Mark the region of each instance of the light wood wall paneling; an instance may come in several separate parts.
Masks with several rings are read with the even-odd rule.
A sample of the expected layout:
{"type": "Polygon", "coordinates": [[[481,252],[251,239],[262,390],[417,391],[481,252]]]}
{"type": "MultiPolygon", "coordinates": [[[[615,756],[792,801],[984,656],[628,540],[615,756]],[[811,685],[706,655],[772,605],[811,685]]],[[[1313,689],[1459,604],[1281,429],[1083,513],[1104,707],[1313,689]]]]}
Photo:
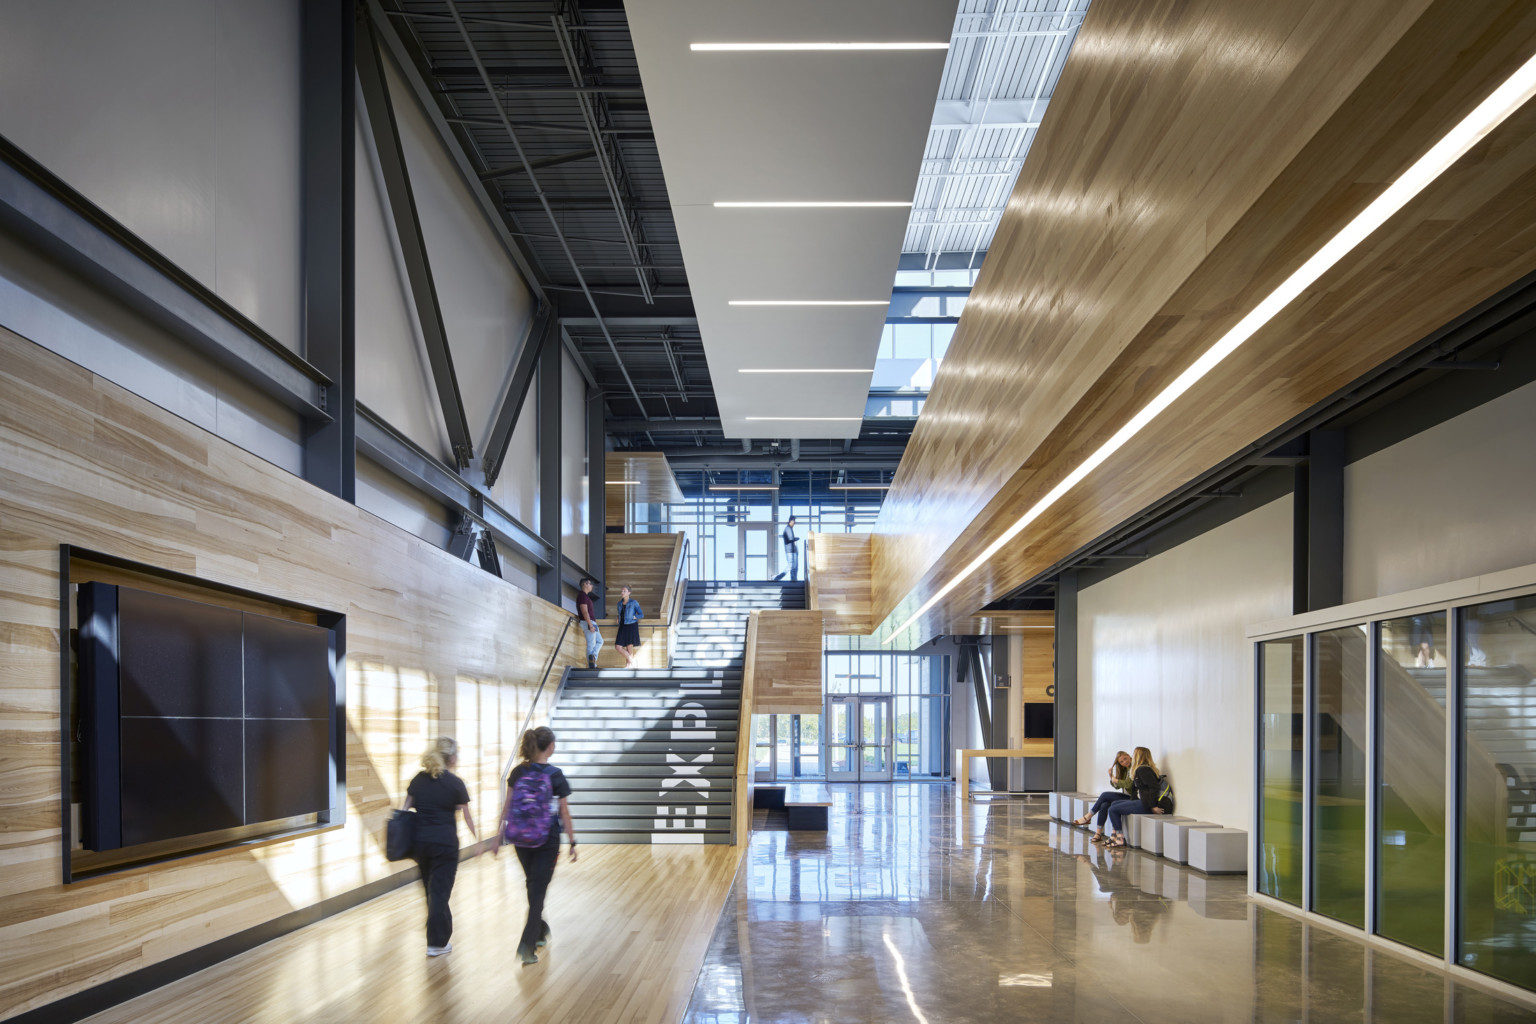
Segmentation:
{"type": "Polygon", "coordinates": [[[871,608],[872,534],[847,534],[813,533],[807,538],[807,586],[809,607],[825,612],[825,632],[836,635],[868,635],[876,628],[871,608]]]}
{"type": "MultiPolygon", "coordinates": [[[[0,1018],[4,1018],[357,888],[367,882],[415,869],[383,859],[385,813],[399,802],[428,738],[451,733],[461,742],[460,768],[482,828],[494,819],[500,796],[500,771],[567,613],[344,502],[11,333],[0,330],[0,702],[5,708],[4,757],[0,768],[0,1018]],[[228,851],[132,870],[65,887],[60,882],[58,558],[62,542],[347,615],[347,822],[345,828],[256,849],[228,851]]],[[[572,629],[555,667],[580,663],[580,635],[572,629]]]]}
{"type": "Polygon", "coordinates": [[[746,651],[744,676],[750,676],[754,714],[820,714],[823,706],[822,666],[823,662],[823,613],[815,610],[760,610],[751,612],[752,626],[746,651]]]}
{"type": "MultiPolygon", "coordinates": [[[[1524,60],[1536,39],[1536,7],[1487,1],[1335,4],[1294,0],[1261,5],[1209,0],[1185,5],[1107,4],[1091,8],[1060,83],[1035,155],[1026,167],[877,525],[874,547],[875,617],[915,608],[960,570],[1315,250],[1524,60]],[[1186,58],[1147,63],[1136,56],[1154,49],[1186,58]],[[1088,202],[1094,196],[1136,198],[1136,202],[1088,202]],[[1259,131],[1231,132],[1231,124],[1263,125],[1259,131]],[[1133,94],[1114,84],[1134,74],[1133,94]]],[[[1527,105],[1050,510],[941,601],[908,638],[915,642],[949,627],[1335,392],[1536,267],[1536,112],[1527,105]]]]}
{"type": "Polygon", "coordinates": [[[666,668],[670,666],[670,654],[682,594],[677,584],[685,533],[670,534],[609,534],[606,538],[605,556],[609,583],[604,587],[605,609],[612,614],[598,621],[605,644],[598,657],[599,668],[623,668],[625,659],[613,646],[618,628],[616,613],[620,587],[628,583],[647,617],[641,623],[641,645],[636,655],[635,668],[666,668]]]}
{"type": "Polygon", "coordinates": [[[653,621],[666,619],[669,613],[677,565],[685,535],[680,533],[607,534],[605,546],[606,576],[603,590],[604,608],[608,618],[615,618],[621,585],[629,585],[647,617],[653,621]]]}
{"type": "Polygon", "coordinates": [[[1010,632],[1010,642],[1019,642],[1022,646],[1020,678],[1016,682],[1023,703],[1054,703],[1054,627],[1010,632]]]}

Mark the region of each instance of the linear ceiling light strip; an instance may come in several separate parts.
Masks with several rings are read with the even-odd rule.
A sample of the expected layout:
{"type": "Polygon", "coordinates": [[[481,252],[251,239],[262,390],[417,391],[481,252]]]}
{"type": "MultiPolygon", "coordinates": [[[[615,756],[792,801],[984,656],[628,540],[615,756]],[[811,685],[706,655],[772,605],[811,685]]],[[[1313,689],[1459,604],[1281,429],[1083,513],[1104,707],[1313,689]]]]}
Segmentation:
{"type": "Polygon", "coordinates": [[[1304,263],[1098,449],[1072,471],[953,578],[948,581],[882,643],[890,644],[1001,549],[1262,327],[1531,98],[1536,91],[1536,57],[1532,57],[1304,263]]]}

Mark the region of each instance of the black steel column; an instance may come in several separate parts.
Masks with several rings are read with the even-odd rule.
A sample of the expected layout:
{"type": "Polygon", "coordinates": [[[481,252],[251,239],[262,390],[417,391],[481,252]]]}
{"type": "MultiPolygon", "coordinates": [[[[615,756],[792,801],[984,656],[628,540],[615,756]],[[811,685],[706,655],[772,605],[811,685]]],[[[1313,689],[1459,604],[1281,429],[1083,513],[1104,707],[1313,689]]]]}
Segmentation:
{"type": "Polygon", "coordinates": [[[545,334],[537,368],[537,437],[539,534],[551,547],[551,565],[538,568],[537,592],[540,597],[554,604],[561,604],[562,522],[562,443],[561,439],[562,369],[562,348],[558,330],[545,334]]]}
{"type": "Polygon", "coordinates": [[[1076,571],[1067,571],[1058,576],[1056,592],[1054,642],[1054,680],[1055,734],[1054,738],[1055,790],[1059,792],[1074,792],[1078,786],[1076,766],[1077,751],[1078,687],[1077,627],[1078,621],[1078,576],[1076,571]]]}
{"type": "Polygon", "coordinates": [[[354,113],[355,14],[350,0],[312,0],[302,5],[301,54],[302,238],[303,270],[303,343],[305,359],[331,380],[325,391],[325,410],[332,422],[306,421],[304,438],[304,476],[310,482],[349,501],[355,501],[354,174],[355,132],[354,113]]]}
{"type": "Polygon", "coordinates": [[[1308,436],[1308,459],[1296,468],[1293,495],[1293,613],[1301,613],[1343,604],[1345,434],[1341,431],[1313,431],[1308,436]]]}
{"type": "MultiPolygon", "coordinates": [[[[605,404],[601,393],[590,388],[587,393],[587,463],[589,516],[587,571],[601,582],[606,575],[606,453],[605,404]]],[[[604,602],[598,597],[597,606],[601,616],[604,602]]],[[[666,615],[665,609],[658,609],[654,615],[666,615]]]]}
{"type": "Polygon", "coordinates": [[[1343,604],[1344,520],[1344,433],[1340,431],[1319,431],[1310,434],[1308,525],[1309,562],[1308,567],[1308,611],[1343,604]]]}

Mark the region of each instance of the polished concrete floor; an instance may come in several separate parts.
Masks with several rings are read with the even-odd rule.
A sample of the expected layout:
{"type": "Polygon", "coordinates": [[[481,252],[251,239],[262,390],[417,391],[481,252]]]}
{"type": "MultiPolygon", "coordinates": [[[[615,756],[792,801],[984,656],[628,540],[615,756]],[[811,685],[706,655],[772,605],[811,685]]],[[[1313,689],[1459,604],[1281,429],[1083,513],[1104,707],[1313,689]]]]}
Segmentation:
{"type": "Polygon", "coordinates": [[[684,1020],[690,1024],[771,1024],[775,1022],[861,1022],[1140,1021],[1152,1024],[1215,1021],[1536,1021],[1536,1012],[1397,955],[1248,901],[1243,877],[1209,877],[1137,851],[1105,851],[1086,843],[1086,834],[1048,821],[1044,798],[979,800],[959,807],[948,784],[809,786],[833,801],[830,833],[757,832],[719,920],[684,1020]]]}

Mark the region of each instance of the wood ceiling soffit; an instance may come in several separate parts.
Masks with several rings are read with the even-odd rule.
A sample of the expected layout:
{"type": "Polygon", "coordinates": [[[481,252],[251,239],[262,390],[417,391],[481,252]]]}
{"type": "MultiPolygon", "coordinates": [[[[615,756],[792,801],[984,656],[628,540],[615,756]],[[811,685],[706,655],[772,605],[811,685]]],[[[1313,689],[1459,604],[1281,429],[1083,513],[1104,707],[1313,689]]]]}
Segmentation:
{"type": "MultiPolygon", "coordinates": [[[[1146,227],[1114,212],[1073,229],[1061,217],[1031,214],[1027,201],[1055,171],[1050,158],[1026,169],[884,508],[875,541],[875,617],[916,608],[1232,325],[1523,61],[1536,41],[1536,10],[1528,4],[1442,1],[1415,5],[1406,27],[1397,5],[1282,4],[1302,35],[1283,39],[1291,70],[1264,119],[1232,119],[1229,104],[1187,84],[1199,76],[1147,75],[1146,94],[1183,86],[1187,103],[1214,104],[1202,114],[1225,127],[1248,122],[1274,136],[1281,121],[1302,121],[1293,91],[1329,94],[1326,122],[1300,131],[1292,149],[1263,142],[1263,189],[1228,180],[1242,167],[1257,171],[1244,153],[1210,151],[1190,195],[1146,227]],[[1042,262],[1089,245],[1082,236],[1110,229],[1123,252],[1073,256],[1052,271],[1042,262]],[[1348,86],[1343,92],[1294,80],[1304,71],[1348,86]],[[1102,310],[1062,295],[1103,296],[1102,310]],[[1029,301],[1050,293],[1052,303],[1035,313],[1029,301]],[[1373,9],[1368,32],[1356,21],[1365,7],[1373,9]],[[1043,282],[1020,295],[1023,281],[1043,282]]],[[[1533,133],[1536,117],[1528,107],[1508,121],[1106,463],[929,613],[916,633],[931,636],[1031,578],[1533,269],[1533,133]]],[[[1113,91],[1113,66],[1095,67],[1093,48],[1126,31],[1118,22],[1153,17],[1138,5],[1092,7],[1084,29],[1090,60],[1069,62],[1041,139],[1046,153],[1054,132],[1096,122],[1094,97],[1113,91]]],[[[1250,21],[1274,13],[1269,5],[1202,4],[1203,18],[1243,6],[1250,21]]],[[[1126,134],[1094,162],[1094,172],[1125,159],[1126,134]]],[[[1162,132],[1191,134],[1182,117],[1163,115],[1162,132]]],[[[1127,183],[1147,196],[1172,194],[1140,179],[1127,183]]],[[[1093,174],[1079,174],[1072,195],[1097,187],[1093,174]]]]}
{"type": "Polygon", "coordinates": [[[605,481],[633,480],[637,482],[635,486],[614,486],[612,497],[616,499],[622,491],[622,501],[633,503],[672,503],[684,501],[684,497],[664,453],[610,453],[605,458],[605,481]]]}

